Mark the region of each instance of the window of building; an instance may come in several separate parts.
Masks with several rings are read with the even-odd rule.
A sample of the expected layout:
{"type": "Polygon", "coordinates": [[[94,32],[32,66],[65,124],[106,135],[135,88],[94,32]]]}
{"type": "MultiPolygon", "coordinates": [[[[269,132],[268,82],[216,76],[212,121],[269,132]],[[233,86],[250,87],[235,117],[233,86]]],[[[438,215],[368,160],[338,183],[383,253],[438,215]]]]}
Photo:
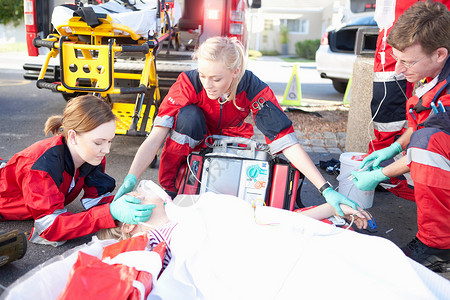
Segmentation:
{"type": "Polygon", "coordinates": [[[294,33],[307,34],[309,33],[309,20],[303,19],[281,19],[280,21],[281,25],[285,25],[288,29],[290,33],[294,33]]]}
{"type": "Polygon", "coordinates": [[[273,29],[273,19],[264,19],[264,30],[267,31],[272,31],[273,29]]]}

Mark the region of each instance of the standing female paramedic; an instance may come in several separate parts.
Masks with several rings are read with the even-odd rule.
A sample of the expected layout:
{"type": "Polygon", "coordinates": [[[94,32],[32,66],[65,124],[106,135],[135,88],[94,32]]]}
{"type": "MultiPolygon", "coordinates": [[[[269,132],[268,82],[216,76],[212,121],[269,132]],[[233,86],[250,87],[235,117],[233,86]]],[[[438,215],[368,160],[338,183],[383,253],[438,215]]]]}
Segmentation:
{"type": "Polygon", "coordinates": [[[34,226],[29,241],[37,243],[58,246],[67,240],[93,233],[103,228],[117,227],[115,220],[123,222],[130,221],[135,224],[149,219],[154,205],[140,205],[140,200],[130,196],[123,196],[114,201],[111,193],[115,187],[115,180],[104,173],[105,163],[105,156],[109,151],[115,132],[115,117],[108,105],[99,98],[92,96],[82,96],[73,99],[67,103],[63,116],[53,116],[47,119],[44,130],[46,134],[51,132],[54,136],[37,142],[12,157],[0,171],[0,221],[34,219],[34,226]],[[85,211],[77,213],[68,212],[65,206],[72,202],[80,193],[83,188],[84,194],[81,201],[85,211]]]}
{"type": "Polygon", "coordinates": [[[214,37],[205,41],[197,50],[194,55],[198,62],[198,69],[182,73],[171,88],[161,105],[152,131],[138,150],[127,176],[116,197],[131,191],[139,178],[152,161],[168,134],[161,156],[159,176],[160,185],[173,195],[176,191],[175,182],[178,170],[192,150],[202,144],[206,135],[213,134],[251,138],[253,134],[253,126],[243,121],[252,112],[256,126],[265,136],[272,153],[283,153],[289,161],[307,177],[319,190],[328,202],[342,215],[342,211],[339,206],[340,202],[355,208],[357,204],[335,191],[325,180],[307,154],[299,144],[291,122],[281,109],[272,90],[251,72],[244,69],[245,63],[244,50],[241,43],[235,39],[224,37],[214,37]]]}

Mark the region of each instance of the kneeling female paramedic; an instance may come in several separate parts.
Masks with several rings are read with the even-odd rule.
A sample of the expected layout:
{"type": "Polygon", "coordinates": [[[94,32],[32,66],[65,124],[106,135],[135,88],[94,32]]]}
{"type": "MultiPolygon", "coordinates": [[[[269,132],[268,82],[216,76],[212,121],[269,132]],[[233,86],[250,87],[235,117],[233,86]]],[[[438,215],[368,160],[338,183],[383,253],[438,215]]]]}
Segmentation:
{"type": "Polygon", "coordinates": [[[34,219],[34,227],[29,240],[32,242],[57,246],[68,240],[96,232],[100,229],[118,226],[115,221],[138,223],[149,219],[154,205],[140,205],[140,200],[130,196],[123,196],[114,201],[111,193],[115,187],[115,180],[104,173],[105,165],[105,156],[109,151],[115,132],[115,117],[108,105],[99,98],[92,96],[82,96],[73,99],[67,103],[63,116],[52,116],[47,120],[44,130],[46,134],[51,132],[54,136],[37,142],[12,157],[0,171],[0,221],[34,219]],[[84,192],[81,202],[86,211],[75,213],[68,212],[65,206],[72,202],[80,193],[83,188],[84,192]]]}
{"type": "Polygon", "coordinates": [[[178,170],[192,151],[204,142],[206,136],[212,134],[250,138],[253,136],[253,126],[243,120],[252,112],[256,126],[264,135],[272,153],[281,153],[316,186],[328,202],[343,216],[342,210],[338,207],[340,203],[356,208],[356,203],[335,191],[323,177],[309,157],[299,144],[291,122],[281,109],[273,92],[269,87],[251,72],[244,69],[245,63],[244,49],[238,40],[225,37],[214,37],[205,41],[197,50],[194,55],[198,62],[198,69],[182,73],[170,90],[161,105],[152,130],[137,152],[128,174],[116,196],[118,197],[132,190],[136,184],[137,180],[152,161],[167,136],[161,157],[159,176],[160,185],[170,193],[176,194],[175,182],[178,170]]]}

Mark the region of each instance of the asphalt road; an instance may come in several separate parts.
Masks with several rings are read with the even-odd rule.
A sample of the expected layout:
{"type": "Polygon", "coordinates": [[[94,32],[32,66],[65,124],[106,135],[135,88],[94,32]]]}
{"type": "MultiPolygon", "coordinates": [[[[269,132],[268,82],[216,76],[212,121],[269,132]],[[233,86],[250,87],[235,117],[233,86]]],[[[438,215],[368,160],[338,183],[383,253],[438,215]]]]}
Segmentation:
{"type": "MultiPolygon", "coordinates": [[[[7,159],[16,153],[34,142],[45,138],[43,131],[44,122],[50,115],[59,114],[64,110],[65,102],[60,95],[46,90],[38,90],[33,82],[23,80],[20,68],[20,56],[13,56],[7,61],[0,54],[0,157],[7,159]]],[[[368,209],[377,221],[378,227],[376,232],[363,231],[364,234],[370,234],[386,238],[399,246],[403,246],[413,238],[417,229],[416,222],[416,207],[414,203],[398,198],[387,192],[375,192],[373,208],[368,209]]],[[[10,264],[0,268],[0,285],[6,287],[10,285],[17,279],[35,267],[56,256],[76,246],[91,241],[91,236],[81,238],[69,241],[61,247],[56,248],[28,243],[28,249],[25,257],[10,264]]],[[[118,186],[122,183],[134,156],[143,139],[136,137],[117,136],[114,141],[108,158],[106,172],[115,178],[118,186]]],[[[302,91],[305,101],[320,101],[325,100],[331,103],[342,100],[342,95],[335,92],[330,81],[319,78],[313,64],[300,65],[299,72],[302,84],[302,91]]],[[[281,63],[276,61],[250,62],[248,67],[270,85],[278,96],[282,95],[292,72],[293,64],[281,63]]],[[[325,201],[307,179],[302,189],[302,198],[305,205],[319,205],[325,201]]],[[[24,232],[29,233],[32,227],[33,221],[12,221],[0,223],[0,231],[8,231],[14,229],[24,232]]],[[[314,162],[326,161],[332,158],[339,159],[339,154],[317,153],[309,153],[314,162]]],[[[157,181],[157,164],[156,169],[147,169],[142,178],[157,181]]],[[[74,201],[69,207],[69,211],[77,212],[81,210],[81,206],[78,201],[74,201]]],[[[327,180],[336,186],[338,182],[335,176],[327,174],[321,170],[327,180]]],[[[444,277],[450,280],[450,273],[443,273],[444,277]]],[[[350,244],[348,251],[353,251],[350,244]]]]}

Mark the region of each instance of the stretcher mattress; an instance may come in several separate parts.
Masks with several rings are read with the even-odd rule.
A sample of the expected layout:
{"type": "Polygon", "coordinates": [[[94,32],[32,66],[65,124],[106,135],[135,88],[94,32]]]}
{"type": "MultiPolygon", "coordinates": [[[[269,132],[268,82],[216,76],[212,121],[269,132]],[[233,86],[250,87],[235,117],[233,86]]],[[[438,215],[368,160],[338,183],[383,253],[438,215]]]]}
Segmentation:
{"type": "Polygon", "coordinates": [[[152,292],[147,299],[153,300],[160,299],[260,299],[351,299],[359,297],[366,299],[446,299],[450,293],[450,282],[405,256],[397,246],[386,239],[337,228],[297,213],[271,207],[259,206],[253,208],[247,203],[233,196],[205,193],[191,206],[180,195],[173,201],[179,205],[166,204],[166,211],[169,218],[179,223],[171,239],[172,260],[157,282],[152,292]]]}
{"type": "MultiPolygon", "coordinates": [[[[107,14],[111,17],[114,23],[125,25],[131,28],[135,33],[145,37],[149,33],[155,32],[157,27],[156,12],[157,14],[157,2],[153,0],[144,0],[140,1],[136,1],[135,7],[139,10],[134,11],[122,5],[119,1],[112,1],[99,5],[85,5],[92,7],[96,13],[107,14]]],[[[65,24],[69,19],[73,17],[74,10],[66,6],[56,6],[53,11],[51,21],[54,28],[58,28],[58,26],[65,24]]],[[[172,10],[173,22],[172,26],[176,25],[181,17],[181,8],[178,2],[174,1],[174,7],[172,10]]]]}
{"type": "MultiPolygon", "coordinates": [[[[447,299],[450,294],[450,282],[405,256],[397,246],[386,239],[337,228],[297,213],[275,208],[259,206],[254,208],[246,202],[233,196],[207,193],[200,195],[180,195],[165,206],[168,218],[179,223],[173,232],[171,243],[172,260],[157,281],[147,300],[252,299],[262,300],[267,299],[353,299],[358,297],[369,300],[390,299],[447,299]]],[[[95,240],[89,244],[70,250],[64,255],[34,269],[25,275],[5,290],[0,299],[56,299],[66,283],[70,270],[76,259],[76,252],[80,251],[100,257],[103,249],[111,240],[99,241],[95,240]]]]}

